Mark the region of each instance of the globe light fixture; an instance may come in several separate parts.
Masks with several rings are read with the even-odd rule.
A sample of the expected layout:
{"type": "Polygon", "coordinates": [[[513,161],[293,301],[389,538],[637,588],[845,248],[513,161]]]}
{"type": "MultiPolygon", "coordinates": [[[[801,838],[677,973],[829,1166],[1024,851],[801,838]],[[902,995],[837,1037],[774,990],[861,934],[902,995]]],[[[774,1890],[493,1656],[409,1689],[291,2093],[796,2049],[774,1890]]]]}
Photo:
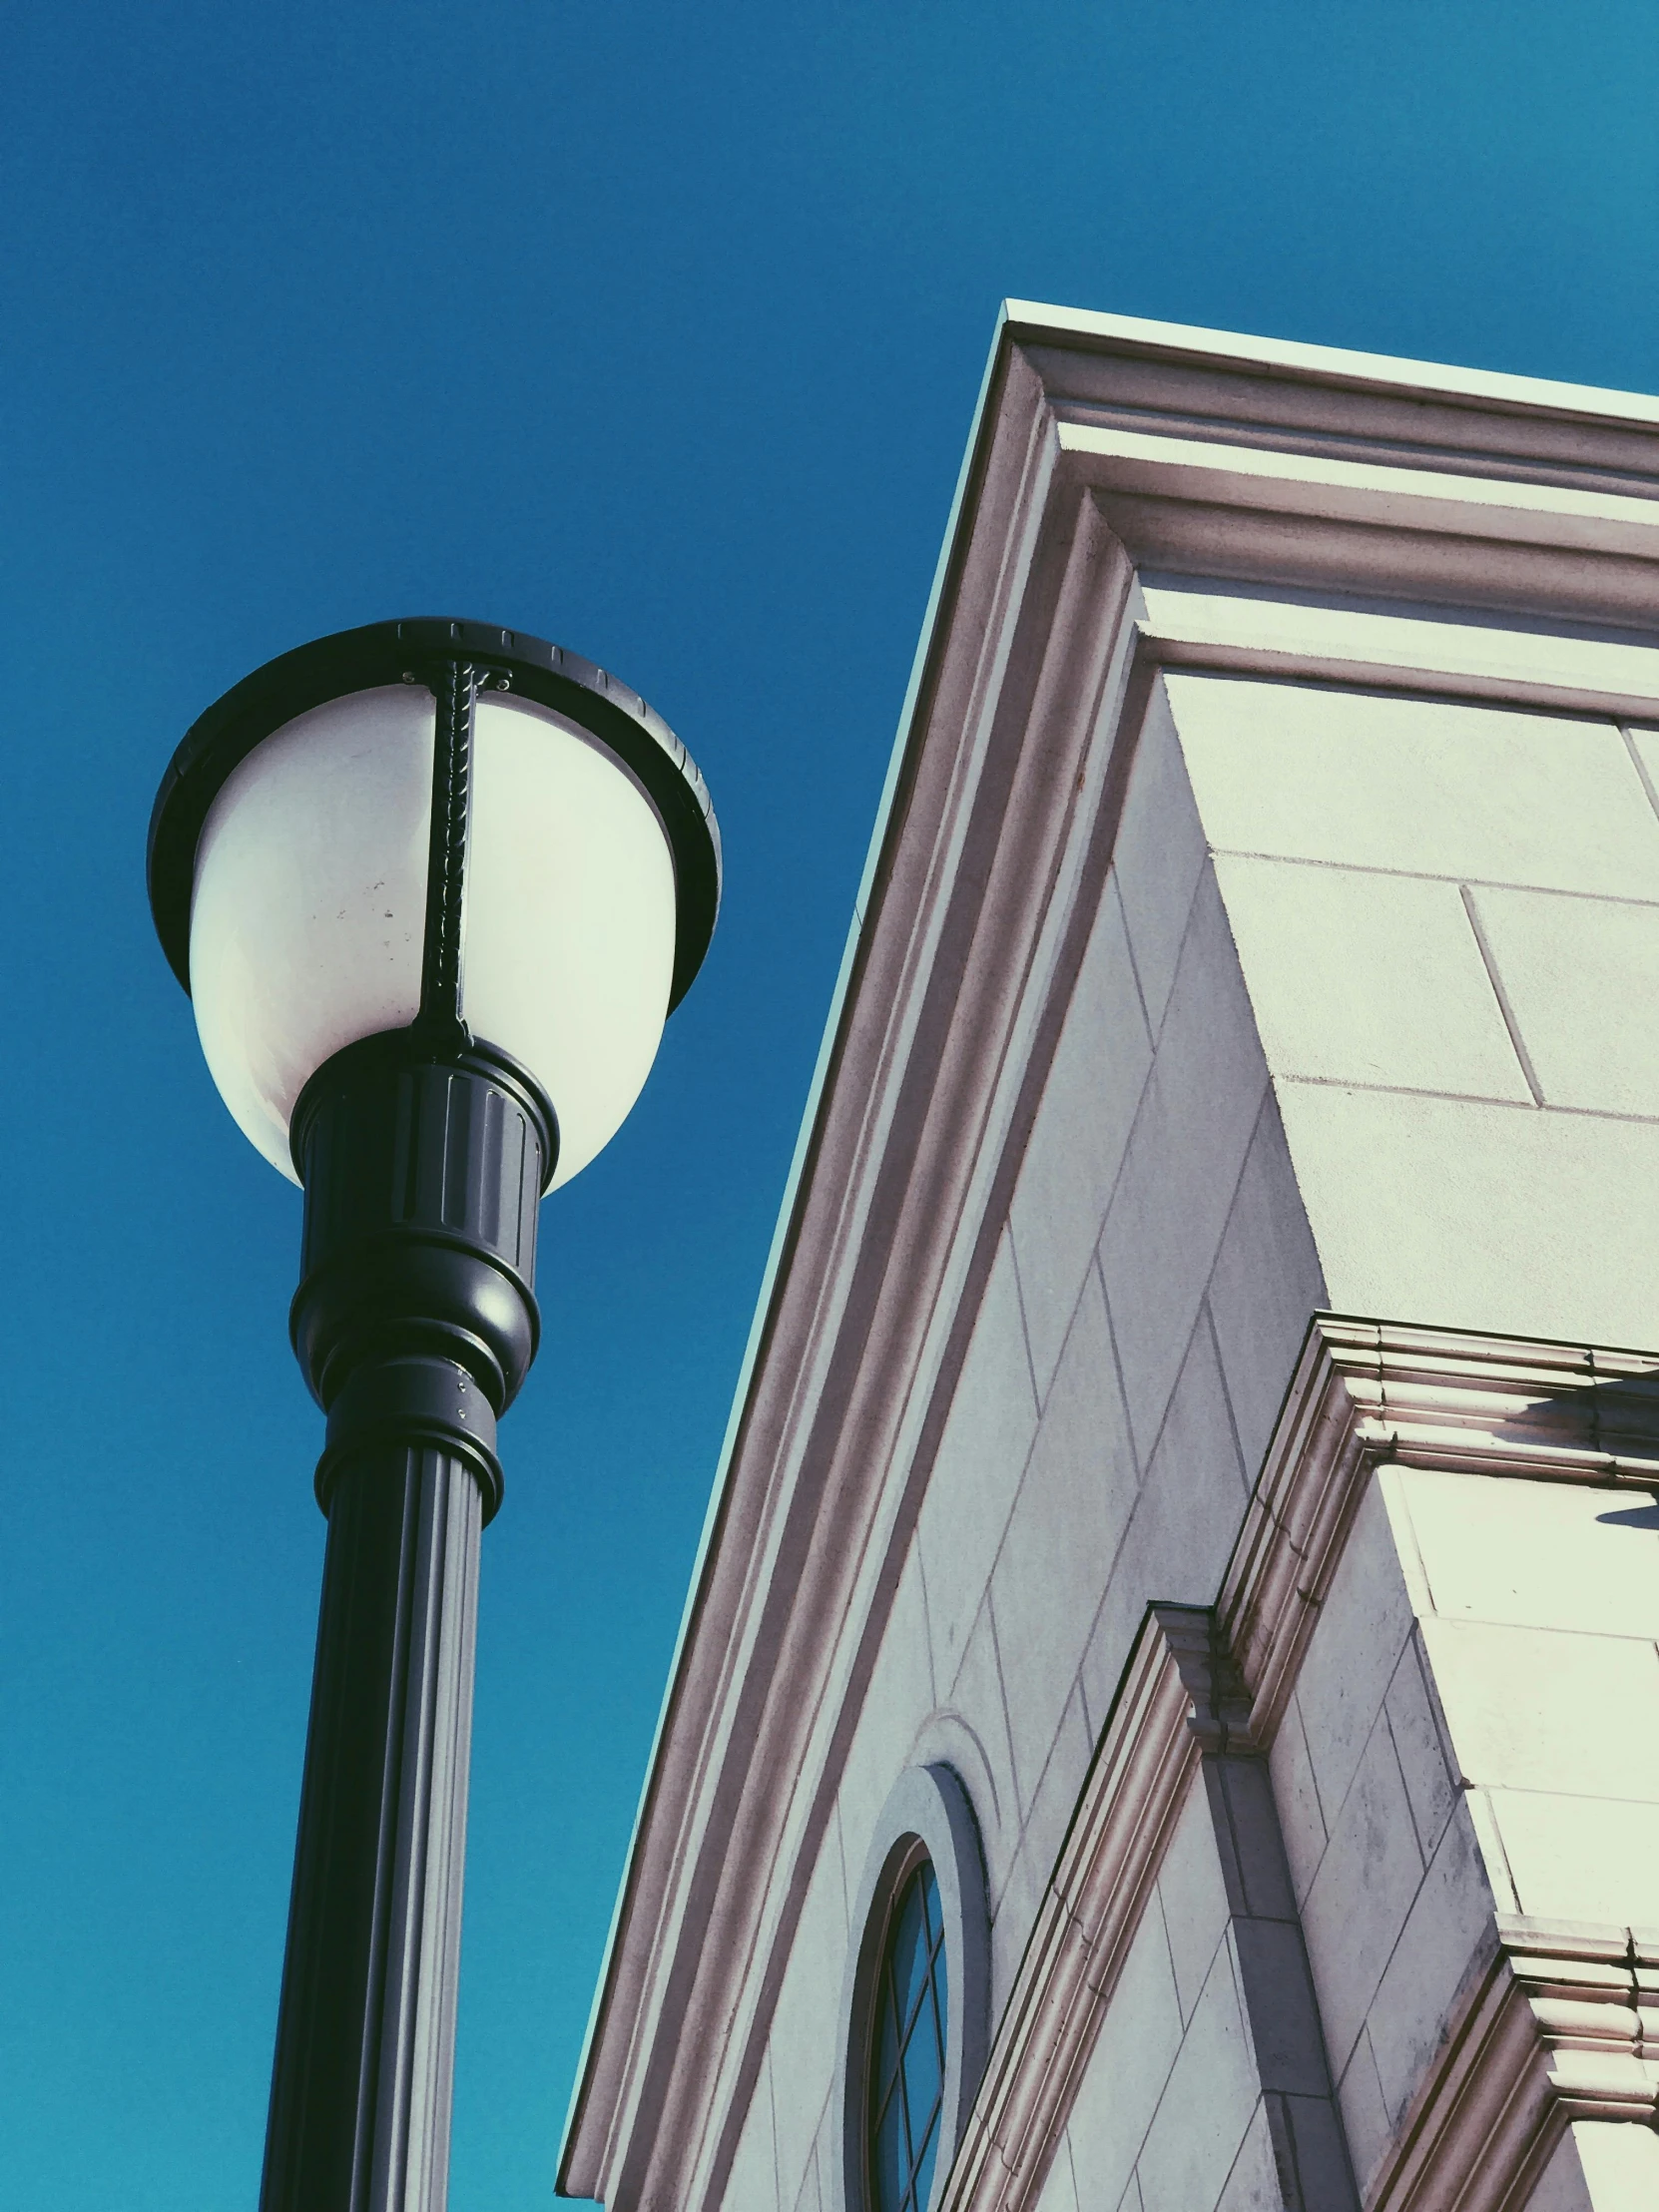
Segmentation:
{"type": "Polygon", "coordinates": [[[650,1070],[664,1022],[695,976],[713,931],[722,883],[719,835],[702,777],[662,720],[601,670],[542,641],[482,624],[427,619],[374,625],[320,640],[268,664],[211,707],[182,742],[159,791],[148,841],[151,907],[167,958],[193,999],[203,1051],[228,1108],[257,1150],[305,1191],[300,1280],[289,1318],[295,1357],[328,1421],[314,1486],[329,1525],[265,2164],[261,2212],[442,2212],[446,2189],[479,1541],[503,1494],[495,1428],[534,1360],[540,1326],[533,1288],[538,1201],[594,1159],[624,1121],[650,1070]]]}

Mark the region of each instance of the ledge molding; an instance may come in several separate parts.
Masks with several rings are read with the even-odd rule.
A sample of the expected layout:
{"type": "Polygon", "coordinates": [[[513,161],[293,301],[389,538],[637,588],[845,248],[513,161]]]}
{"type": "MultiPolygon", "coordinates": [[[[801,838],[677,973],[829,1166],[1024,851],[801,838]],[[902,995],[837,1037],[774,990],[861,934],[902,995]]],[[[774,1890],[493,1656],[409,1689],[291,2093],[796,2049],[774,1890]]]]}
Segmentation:
{"type": "MultiPolygon", "coordinates": [[[[1469,1474],[1659,1491],[1659,1356],[1319,1315],[1313,1319],[1215,1611],[1163,1604],[1149,1607],[1106,1722],[997,2032],[979,2095],[936,2212],[1027,2212],[1039,2193],[1191,1780],[1203,1753],[1265,1753],[1272,1743],[1367,1484],[1381,1462],[1469,1474]]],[[[1368,2212],[1517,2212],[1570,2119],[1659,2120],[1659,1935],[1497,1919],[1492,1959],[1432,2066],[1367,2199],[1368,2212]]]]}
{"type": "Polygon", "coordinates": [[[1567,2125],[1579,2119],[1659,2125],[1659,1934],[1501,1918],[1496,1923],[1497,1950],[1409,2111],[1369,2197],[1369,2212],[1521,2212],[1567,2125]]]}

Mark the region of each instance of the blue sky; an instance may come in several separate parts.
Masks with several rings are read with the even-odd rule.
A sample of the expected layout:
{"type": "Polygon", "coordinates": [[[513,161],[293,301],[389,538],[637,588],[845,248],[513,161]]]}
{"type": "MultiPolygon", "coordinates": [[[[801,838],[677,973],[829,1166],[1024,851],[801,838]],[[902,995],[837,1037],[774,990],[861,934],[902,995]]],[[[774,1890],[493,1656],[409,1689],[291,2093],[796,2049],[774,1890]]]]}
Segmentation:
{"type": "Polygon", "coordinates": [[[508,1501],[486,1538],[451,2207],[464,2212],[542,2205],[710,1482],[992,324],[1004,293],[1648,390],[1659,388],[1659,10],[1606,4],[1071,4],[972,0],[439,5],[14,2],[0,27],[0,497],[10,835],[0,887],[12,956],[0,1596],[0,2212],[226,2212],[256,2199],[323,1533],[309,1488],[320,1428],[285,1344],[299,1205],[219,1107],[143,903],[143,836],[158,776],[194,715],[260,661],[321,632],[400,613],[470,614],[552,637],[614,669],[666,714],[709,775],[726,836],[729,896],[713,952],[623,1136],[543,1217],[543,1356],[503,1432],[508,1501]]]}

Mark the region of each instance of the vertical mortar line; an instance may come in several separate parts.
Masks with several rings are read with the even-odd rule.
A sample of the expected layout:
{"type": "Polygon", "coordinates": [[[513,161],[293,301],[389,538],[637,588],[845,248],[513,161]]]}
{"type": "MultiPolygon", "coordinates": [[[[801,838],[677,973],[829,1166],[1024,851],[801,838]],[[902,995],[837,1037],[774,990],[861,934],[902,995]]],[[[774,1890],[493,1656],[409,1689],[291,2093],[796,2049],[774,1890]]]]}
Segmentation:
{"type": "Polygon", "coordinates": [[[1458,888],[1471,929],[1519,1065],[1534,1105],[1542,1107],[1545,1103],[1541,1087],[1479,915],[1470,885],[1463,883],[1458,888]]]}
{"type": "Polygon", "coordinates": [[[1620,724],[1619,729],[1628,754],[1651,808],[1659,817],[1659,794],[1636,745],[1634,733],[1631,727],[1620,724]]]}

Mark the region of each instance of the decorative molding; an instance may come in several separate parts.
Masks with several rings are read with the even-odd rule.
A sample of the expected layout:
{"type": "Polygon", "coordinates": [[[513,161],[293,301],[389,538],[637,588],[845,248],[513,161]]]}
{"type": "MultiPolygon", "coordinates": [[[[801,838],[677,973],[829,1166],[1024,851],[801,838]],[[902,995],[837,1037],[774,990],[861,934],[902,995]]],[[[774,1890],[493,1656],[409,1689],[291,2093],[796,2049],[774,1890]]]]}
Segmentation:
{"type": "Polygon", "coordinates": [[[1448,466],[1384,465],[1310,451],[1228,443],[1215,434],[1184,438],[1070,420],[1061,415],[1054,425],[1061,469],[1096,498],[1114,533],[1139,565],[1316,584],[1333,589],[1530,609],[1566,620],[1592,615],[1649,627],[1659,573],[1659,505],[1650,482],[1622,491],[1567,486],[1523,477],[1464,474],[1448,466]]]}
{"type": "Polygon", "coordinates": [[[1037,2200],[1180,1814],[1201,1770],[1232,1931],[1234,1965],[1287,2202],[1351,2212],[1358,2200],[1269,1779],[1242,1681],[1209,1609],[1157,1604],[1148,1608],[1023,1956],[961,2150],[935,2202],[935,2212],[1026,2212],[1037,2200]]]}
{"type": "Polygon", "coordinates": [[[1501,709],[1645,725],[1659,724],[1659,669],[1653,691],[1614,688],[1598,684],[1575,684],[1529,677],[1510,669],[1415,665],[1384,657],[1326,653],[1311,645],[1295,647],[1257,645],[1239,640],[1182,636],[1144,624],[1138,626],[1135,666],[1146,670],[1224,675],[1252,681],[1308,684],[1382,692],[1420,700],[1481,705],[1501,709]]]}
{"type": "Polygon", "coordinates": [[[1623,1929],[1552,1925],[1518,1918],[1496,1923],[1496,1955],[1471,1995],[1408,2114],[1369,2196],[1370,2212],[1520,2212],[1569,2122],[1584,2119],[1659,2125],[1659,1938],[1623,1929]]]}
{"type": "Polygon", "coordinates": [[[1381,1460],[1440,1470],[1659,1490],[1659,1356],[1321,1315],[1312,1321],[1217,1605],[1222,1629],[1249,1690],[1261,1742],[1271,1744],[1372,1467],[1381,1460]]]}
{"type": "MultiPolygon", "coordinates": [[[[1447,1471],[1659,1490],[1659,1356],[1392,1325],[1322,1314],[1313,1320],[1216,1610],[1150,1606],[1099,1744],[995,2038],[983,2086],[937,2212],[1024,2212],[1035,2200],[1200,1757],[1259,1757],[1270,1745],[1372,1470],[1381,1460],[1447,1471]]],[[[1367,2205],[1374,2212],[1508,2212],[1520,2206],[1569,2118],[1659,2120],[1659,1938],[1516,1920],[1497,1923],[1494,1960],[1427,2077],[1367,2205]]]]}
{"type": "Polygon", "coordinates": [[[1199,1608],[1152,1606],[1143,1623],[1091,1765],[995,2037],[981,2089],[936,2212],[1013,2212],[1033,2202],[1045,2174],[1206,1742],[1220,1727],[1210,1690],[1211,1614],[1199,1608]],[[1197,1727],[1192,1681],[1204,1716],[1197,1727]]]}

